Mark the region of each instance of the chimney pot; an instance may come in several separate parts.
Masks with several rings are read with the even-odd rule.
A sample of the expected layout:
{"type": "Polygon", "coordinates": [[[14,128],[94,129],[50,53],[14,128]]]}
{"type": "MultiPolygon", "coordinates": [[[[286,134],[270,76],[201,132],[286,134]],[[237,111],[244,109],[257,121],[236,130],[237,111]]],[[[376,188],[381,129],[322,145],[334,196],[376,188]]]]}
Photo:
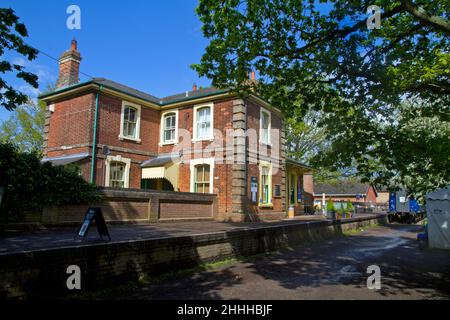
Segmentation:
{"type": "Polygon", "coordinates": [[[192,91],[195,91],[193,92],[197,91],[197,86],[194,82],[192,91]]]}
{"type": "Polygon", "coordinates": [[[253,70],[251,73],[251,80],[255,80],[255,73],[253,70]]]}
{"type": "Polygon", "coordinates": [[[71,41],[71,46],[70,50],[73,51],[77,51],[77,42],[75,38],[71,41]]]}

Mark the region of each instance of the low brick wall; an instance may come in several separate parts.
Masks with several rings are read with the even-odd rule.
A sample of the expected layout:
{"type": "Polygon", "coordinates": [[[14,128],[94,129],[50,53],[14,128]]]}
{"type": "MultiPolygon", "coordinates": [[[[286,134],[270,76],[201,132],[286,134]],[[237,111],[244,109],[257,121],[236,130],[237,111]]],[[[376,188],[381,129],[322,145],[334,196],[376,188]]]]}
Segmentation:
{"type": "Polygon", "coordinates": [[[67,274],[66,270],[69,265],[78,265],[82,272],[82,290],[92,290],[114,286],[129,280],[135,280],[144,275],[149,274],[154,276],[163,273],[193,267],[201,263],[210,262],[238,256],[248,256],[297,246],[302,243],[332,238],[341,235],[343,231],[386,221],[384,215],[338,221],[293,222],[288,224],[268,226],[207,234],[125,242],[93,244],[76,247],[52,249],[10,254],[0,254],[0,297],[59,297],[72,293],[66,287],[67,274]]]}
{"type": "Polygon", "coordinates": [[[191,219],[195,219],[214,218],[217,205],[217,196],[213,194],[203,194],[165,191],[149,191],[126,189],[101,189],[104,196],[104,201],[97,204],[91,204],[69,205],[45,208],[42,214],[41,222],[48,225],[57,224],[67,224],[80,223],[89,206],[90,207],[100,207],[107,222],[124,222],[128,221],[139,222],[156,222],[160,220],[191,219]]]}

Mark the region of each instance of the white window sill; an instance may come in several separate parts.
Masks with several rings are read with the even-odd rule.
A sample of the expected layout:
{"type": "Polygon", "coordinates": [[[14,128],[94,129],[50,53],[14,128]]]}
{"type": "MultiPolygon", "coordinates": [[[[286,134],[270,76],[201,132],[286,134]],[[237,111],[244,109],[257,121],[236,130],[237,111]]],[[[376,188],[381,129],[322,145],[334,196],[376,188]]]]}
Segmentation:
{"type": "Polygon", "coordinates": [[[119,140],[128,140],[133,141],[139,143],[141,142],[141,139],[138,138],[128,137],[120,135],[118,136],[119,140]]]}
{"type": "Polygon", "coordinates": [[[192,142],[209,141],[214,141],[214,138],[213,137],[210,137],[206,138],[194,138],[193,137],[192,142]]]}
{"type": "Polygon", "coordinates": [[[160,146],[170,145],[174,145],[178,144],[178,141],[168,141],[164,142],[160,142],[159,145],[160,146]]]}
{"type": "Polygon", "coordinates": [[[260,140],[259,143],[263,145],[265,145],[269,147],[272,147],[273,146],[272,143],[268,143],[260,140]]]}

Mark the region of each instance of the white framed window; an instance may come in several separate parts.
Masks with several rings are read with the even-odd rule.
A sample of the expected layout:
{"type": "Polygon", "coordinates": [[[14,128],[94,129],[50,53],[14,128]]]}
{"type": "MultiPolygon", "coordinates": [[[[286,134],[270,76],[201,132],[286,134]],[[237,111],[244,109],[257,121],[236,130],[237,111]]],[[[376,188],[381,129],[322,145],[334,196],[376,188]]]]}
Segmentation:
{"type": "Polygon", "coordinates": [[[203,159],[194,159],[190,161],[190,192],[209,193],[213,193],[214,162],[214,158],[205,158],[203,159]]]}
{"type": "Polygon", "coordinates": [[[213,112],[214,108],[213,107],[213,103],[201,105],[194,106],[193,127],[193,141],[210,140],[214,140],[213,131],[214,126],[213,121],[214,116],[213,112]]]}
{"type": "Polygon", "coordinates": [[[271,117],[271,113],[267,110],[261,107],[260,112],[260,139],[259,137],[260,143],[261,143],[269,145],[272,143],[270,143],[271,117]]]}
{"type": "Polygon", "coordinates": [[[259,206],[272,206],[273,202],[272,197],[272,164],[267,162],[261,162],[259,166],[260,172],[259,202],[259,206]]]}
{"type": "Polygon", "coordinates": [[[161,114],[161,119],[160,145],[169,144],[173,144],[178,142],[178,110],[174,110],[172,111],[168,111],[161,114]]]}
{"type": "Polygon", "coordinates": [[[110,183],[109,183],[111,187],[120,188],[124,188],[125,184],[125,171],[126,163],[114,161],[110,163],[110,183]]]}
{"type": "Polygon", "coordinates": [[[125,188],[129,188],[129,178],[131,163],[131,159],[127,158],[123,158],[120,154],[116,156],[107,156],[106,162],[105,187],[125,188]]]}
{"type": "Polygon", "coordinates": [[[209,164],[199,164],[195,166],[194,167],[194,192],[201,193],[209,193],[210,191],[210,173],[211,169],[209,164]]]}
{"type": "Polygon", "coordinates": [[[120,129],[119,139],[124,139],[133,140],[140,143],[140,124],[141,106],[127,101],[122,101],[122,103],[120,129]]]}

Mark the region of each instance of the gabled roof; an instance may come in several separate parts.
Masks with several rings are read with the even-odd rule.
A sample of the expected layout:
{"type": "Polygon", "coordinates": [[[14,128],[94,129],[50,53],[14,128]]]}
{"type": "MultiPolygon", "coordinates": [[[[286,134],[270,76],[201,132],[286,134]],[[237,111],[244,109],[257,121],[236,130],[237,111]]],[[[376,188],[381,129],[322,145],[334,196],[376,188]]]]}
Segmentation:
{"type": "Polygon", "coordinates": [[[367,193],[370,186],[371,185],[357,182],[352,182],[344,181],[341,183],[332,184],[330,183],[314,183],[314,194],[319,195],[324,193],[327,195],[358,195],[367,194],[367,193]]]}

